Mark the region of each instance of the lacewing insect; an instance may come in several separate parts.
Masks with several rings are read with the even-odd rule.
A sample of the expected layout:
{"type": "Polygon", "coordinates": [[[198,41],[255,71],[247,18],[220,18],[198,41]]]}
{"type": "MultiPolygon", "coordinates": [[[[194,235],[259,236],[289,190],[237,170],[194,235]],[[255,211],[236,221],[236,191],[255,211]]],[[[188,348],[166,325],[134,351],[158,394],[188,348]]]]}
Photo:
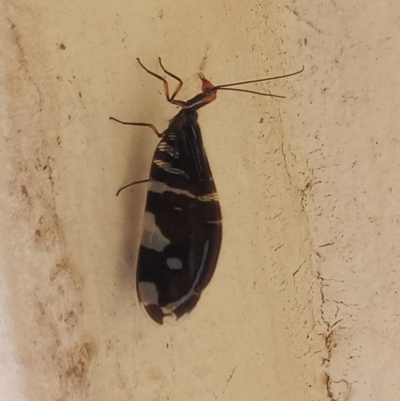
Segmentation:
{"type": "Polygon", "coordinates": [[[210,281],[214,273],[220,249],[222,237],[222,216],[215,185],[204,147],[198,120],[197,110],[215,100],[218,90],[226,90],[251,93],[265,96],[284,97],[245,89],[231,88],[235,86],[289,77],[301,73],[304,68],[294,73],[278,76],[215,86],[200,73],[199,76],[202,82],[201,92],[187,101],[175,100],[184,83],[181,79],[165,69],[159,57],[159,64],[164,73],[178,81],[178,85],[170,97],[167,79],[149,70],[137,59],[141,67],[148,73],[163,82],[167,101],[182,108],[177,115],[173,117],[165,131],[160,133],[153,124],[147,123],[125,122],[112,117],[110,119],[125,125],[142,126],[149,127],[161,139],[155,150],[148,179],[136,181],[121,188],[118,192],[132,185],[147,182],[148,190],[144,215],[143,230],[137,264],[136,286],[139,300],[150,317],[159,324],[176,322],[191,311],[196,305],[203,291],[210,281]]]}

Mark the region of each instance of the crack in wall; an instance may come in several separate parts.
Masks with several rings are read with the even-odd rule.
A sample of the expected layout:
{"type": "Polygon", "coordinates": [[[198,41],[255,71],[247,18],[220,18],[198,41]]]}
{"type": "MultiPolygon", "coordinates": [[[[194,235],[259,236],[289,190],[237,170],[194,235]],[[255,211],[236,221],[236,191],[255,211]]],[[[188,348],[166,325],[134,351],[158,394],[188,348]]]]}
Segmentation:
{"type": "MultiPolygon", "coordinates": [[[[313,258],[310,254],[310,264],[315,266],[317,277],[314,286],[319,294],[318,301],[319,305],[319,316],[317,317],[313,314],[314,321],[313,330],[321,321],[324,328],[324,342],[327,356],[323,358],[322,363],[325,376],[326,392],[327,396],[330,401],[348,401],[351,394],[352,385],[344,379],[338,380],[333,380],[329,370],[336,345],[335,333],[343,319],[339,319],[331,323],[325,316],[325,310],[327,303],[324,291],[325,283],[317,267],[317,264],[313,263],[313,258]],[[339,384],[345,384],[345,389],[334,389],[333,386],[339,384]]],[[[311,172],[311,177],[307,177],[308,173],[296,171],[296,164],[299,165],[299,159],[291,150],[290,144],[286,144],[285,131],[283,127],[282,119],[279,107],[278,112],[281,129],[281,139],[280,150],[282,157],[284,168],[290,185],[299,195],[300,202],[302,213],[306,219],[308,230],[308,237],[314,253],[317,258],[321,260],[322,256],[317,249],[333,245],[335,242],[328,242],[319,246],[314,245],[313,237],[311,231],[311,221],[312,217],[308,210],[308,198],[312,195],[312,191],[315,185],[321,183],[321,181],[315,181],[311,172]],[[300,172],[302,174],[305,180],[301,188],[296,181],[300,172]],[[292,167],[289,159],[293,160],[292,167]]],[[[305,262],[292,273],[294,281],[303,266],[305,262]]],[[[307,161],[305,161],[306,168],[309,170],[307,161]]]]}

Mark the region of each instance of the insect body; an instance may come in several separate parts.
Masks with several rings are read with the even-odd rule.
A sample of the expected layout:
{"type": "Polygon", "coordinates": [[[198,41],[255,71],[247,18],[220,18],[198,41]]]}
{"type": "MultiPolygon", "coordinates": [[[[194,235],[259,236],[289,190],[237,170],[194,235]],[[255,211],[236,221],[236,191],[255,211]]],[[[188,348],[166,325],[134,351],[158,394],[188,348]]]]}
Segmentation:
{"type": "Polygon", "coordinates": [[[232,89],[231,86],[274,79],[269,78],[224,85],[214,86],[200,74],[202,85],[202,92],[186,102],[175,99],[183,84],[179,78],[166,70],[159,59],[160,66],[166,74],[176,79],[180,83],[170,97],[168,83],[164,78],[148,70],[138,59],[139,64],[150,74],[161,80],[164,84],[166,98],[169,102],[181,107],[181,111],[171,120],[167,129],[160,134],[152,124],[124,122],[111,117],[110,119],[126,125],[149,126],[161,139],[154,153],[149,179],[135,182],[121,188],[120,190],[137,183],[149,182],[144,218],[142,237],[138,256],[136,285],[139,299],[150,317],[156,322],[162,325],[164,321],[177,321],[194,308],[213,275],[221,246],[222,232],[221,210],[217,195],[216,188],[203,144],[200,128],[197,122],[197,110],[214,100],[218,90],[233,90],[260,94],[266,96],[273,95],[240,89],[232,89]]]}

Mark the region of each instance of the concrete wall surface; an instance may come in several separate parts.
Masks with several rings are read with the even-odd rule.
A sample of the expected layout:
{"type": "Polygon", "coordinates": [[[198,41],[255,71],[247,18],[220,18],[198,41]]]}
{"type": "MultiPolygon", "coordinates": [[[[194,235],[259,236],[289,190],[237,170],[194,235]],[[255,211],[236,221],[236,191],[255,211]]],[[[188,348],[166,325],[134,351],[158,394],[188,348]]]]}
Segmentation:
{"type": "Polygon", "coordinates": [[[400,99],[399,2],[385,0],[379,2],[319,1],[137,1],[104,2],[0,0],[0,183],[0,400],[27,401],[60,400],[125,400],[396,401],[400,400],[399,243],[400,99]],[[135,291],[135,270],[147,185],[135,186],[115,196],[118,187],[147,177],[157,137],[145,128],[123,126],[109,120],[109,115],[128,121],[151,122],[163,131],[179,108],[166,103],[162,84],[142,70],[136,61],[138,55],[148,68],[160,72],[157,57],[185,82],[178,99],[188,99],[200,91],[199,72],[216,84],[280,75],[304,69],[300,75],[247,87],[266,93],[284,95],[284,99],[221,90],[216,101],[198,112],[204,141],[218,189],[223,215],[223,243],[216,273],[192,314],[177,326],[156,326],[141,310],[135,291]]]}

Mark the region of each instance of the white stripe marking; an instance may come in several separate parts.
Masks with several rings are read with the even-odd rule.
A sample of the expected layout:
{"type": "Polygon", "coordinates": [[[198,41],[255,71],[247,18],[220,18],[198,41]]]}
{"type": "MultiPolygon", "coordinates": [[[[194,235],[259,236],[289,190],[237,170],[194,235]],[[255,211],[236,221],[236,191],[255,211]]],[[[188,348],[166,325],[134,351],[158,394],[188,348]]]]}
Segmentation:
{"type": "Polygon", "coordinates": [[[149,191],[156,193],[170,192],[174,193],[178,195],[183,195],[193,199],[196,199],[204,202],[211,201],[218,201],[218,195],[216,192],[201,196],[197,196],[186,190],[174,188],[169,186],[162,182],[156,181],[151,181],[149,187],[149,191]]]}
{"type": "Polygon", "coordinates": [[[175,158],[179,157],[179,153],[176,149],[174,152],[174,148],[166,143],[160,143],[158,147],[158,151],[159,150],[166,153],[171,156],[174,156],[175,158]]]}
{"type": "Polygon", "coordinates": [[[194,289],[199,281],[199,280],[204,268],[206,259],[208,254],[209,246],[209,240],[207,240],[204,246],[202,260],[197,274],[192,286],[186,295],[174,302],[166,305],[165,307],[162,307],[163,312],[167,314],[173,313],[173,311],[186,302],[191,296],[199,294],[198,293],[198,292],[194,290],[194,289]]]}
{"type": "Polygon", "coordinates": [[[155,218],[154,214],[146,211],[144,215],[143,232],[141,241],[141,245],[147,248],[155,250],[159,252],[162,252],[166,246],[170,244],[170,240],[168,238],[164,237],[159,228],[155,222],[155,218]]]}
{"type": "Polygon", "coordinates": [[[158,294],[157,289],[155,284],[150,282],[139,282],[138,289],[140,295],[140,299],[141,301],[144,305],[153,304],[157,304],[158,302],[158,294]]]}
{"type": "Polygon", "coordinates": [[[173,270],[177,270],[182,269],[183,265],[181,260],[178,258],[167,258],[167,259],[166,263],[169,268],[173,270]]]}
{"type": "Polygon", "coordinates": [[[187,176],[185,172],[182,170],[176,168],[172,168],[171,163],[166,162],[162,160],[156,159],[154,159],[153,162],[155,165],[159,167],[165,171],[169,173],[183,176],[187,176]]]}

